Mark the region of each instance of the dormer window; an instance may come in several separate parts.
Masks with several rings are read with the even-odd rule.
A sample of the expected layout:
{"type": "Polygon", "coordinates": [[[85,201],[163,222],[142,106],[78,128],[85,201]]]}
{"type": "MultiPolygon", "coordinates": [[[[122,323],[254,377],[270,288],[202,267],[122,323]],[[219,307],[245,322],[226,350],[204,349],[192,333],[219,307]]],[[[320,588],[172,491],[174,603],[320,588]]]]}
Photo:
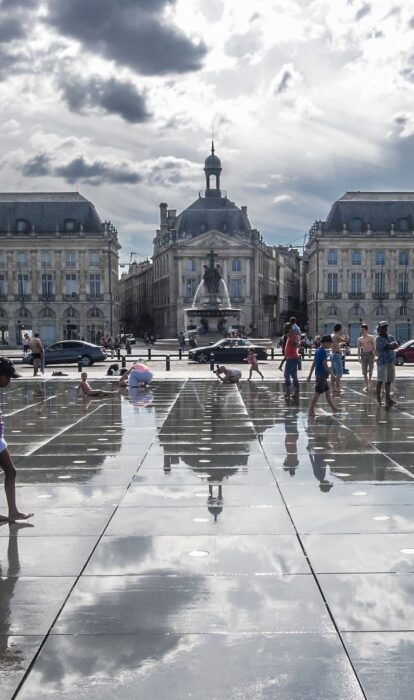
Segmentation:
{"type": "Polygon", "coordinates": [[[356,217],[351,220],[351,229],[353,232],[357,232],[362,230],[362,219],[358,217],[356,217]]]}
{"type": "Polygon", "coordinates": [[[26,233],[28,230],[28,221],[24,219],[18,219],[16,222],[16,228],[18,233],[26,233]]]}
{"type": "Polygon", "coordinates": [[[75,220],[73,219],[66,219],[64,223],[65,227],[65,232],[69,232],[68,233],[76,231],[75,230],[75,220]]]}

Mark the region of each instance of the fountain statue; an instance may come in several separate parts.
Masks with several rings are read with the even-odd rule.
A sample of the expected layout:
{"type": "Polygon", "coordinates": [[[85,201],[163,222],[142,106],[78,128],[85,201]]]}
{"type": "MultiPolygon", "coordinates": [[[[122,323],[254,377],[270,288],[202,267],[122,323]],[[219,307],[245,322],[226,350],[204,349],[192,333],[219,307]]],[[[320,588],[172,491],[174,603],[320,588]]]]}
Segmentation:
{"type": "Polygon", "coordinates": [[[196,291],[191,308],[185,309],[187,330],[193,329],[204,335],[210,334],[212,340],[214,335],[224,336],[231,327],[238,326],[240,322],[241,310],[232,307],[227,287],[221,275],[219,266],[216,262],[217,255],[212,249],[208,256],[208,265],[205,265],[203,277],[196,291]]]}

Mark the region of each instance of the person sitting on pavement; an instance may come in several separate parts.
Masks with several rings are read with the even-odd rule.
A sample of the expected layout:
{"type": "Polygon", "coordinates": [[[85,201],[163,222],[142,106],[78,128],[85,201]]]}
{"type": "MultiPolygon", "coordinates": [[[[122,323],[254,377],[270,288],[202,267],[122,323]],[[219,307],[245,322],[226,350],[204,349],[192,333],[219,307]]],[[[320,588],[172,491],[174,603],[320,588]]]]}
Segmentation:
{"type": "Polygon", "coordinates": [[[88,376],[86,372],[81,372],[81,381],[77,389],[77,395],[80,396],[82,392],[84,396],[93,397],[101,397],[113,395],[118,392],[114,391],[96,390],[92,389],[88,381],[88,376]]]}
{"type": "Polygon", "coordinates": [[[122,376],[120,380],[120,385],[125,386],[128,384],[129,387],[137,387],[141,384],[143,384],[145,389],[151,382],[153,377],[153,374],[149,367],[143,363],[140,358],[139,361],[133,364],[122,376]]]}
{"type": "Polygon", "coordinates": [[[223,365],[219,366],[218,364],[216,370],[213,370],[213,373],[224,383],[237,384],[241,378],[241,370],[234,368],[227,368],[223,365]]]}

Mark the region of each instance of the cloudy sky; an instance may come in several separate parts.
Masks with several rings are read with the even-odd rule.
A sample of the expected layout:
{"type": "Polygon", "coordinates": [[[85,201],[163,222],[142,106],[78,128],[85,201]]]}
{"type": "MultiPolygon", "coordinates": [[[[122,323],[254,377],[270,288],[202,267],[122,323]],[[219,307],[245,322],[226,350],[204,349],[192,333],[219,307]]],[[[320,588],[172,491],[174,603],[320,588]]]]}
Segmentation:
{"type": "Polygon", "coordinates": [[[1,100],[0,143],[0,191],[78,191],[94,202],[101,216],[117,225],[123,247],[121,258],[128,259],[130,251],[150,255],[161,201],[180,211],[192,202],[204,186],[203,163],[209,152],[212,122],[217,153],[223,162],[222,186],[239,206],[247,203],[252,226],[259,228],[268,243],[303,243],[303,236],[316,218],[326,218],[332,202],[348,189],[414,190],[414,8],[411,0],[199,0],[0,0],[0,81],[1,100]]]}

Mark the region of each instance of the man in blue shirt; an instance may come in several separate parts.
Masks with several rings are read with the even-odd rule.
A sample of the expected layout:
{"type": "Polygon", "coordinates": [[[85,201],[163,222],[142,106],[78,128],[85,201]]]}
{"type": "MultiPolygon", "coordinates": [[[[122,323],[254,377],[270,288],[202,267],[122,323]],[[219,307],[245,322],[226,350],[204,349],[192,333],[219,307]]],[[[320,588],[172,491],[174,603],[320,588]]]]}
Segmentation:
{"type": "Polygon", "coordinates": [[[331,373],[328,364],[328,355],[327,351],[332,347],[332,337],[329,335],[324,335],[321,339],[321,346],[316,350],[315,355],[307,380],[309,383],[314,369],[316,382],[315,385],[315,393],[312,399],[309,407],[308,414],[311,417],[315,417],[315,408],[318,400],[321,394],[325,393],[327,401],[333,412],[337,412],[339,409],[332,401],[329,385],[327,380],[331,373]]]}
{"type": "Polygon", "coordinates": [[[388,334],[388,321],[381,321],[377,328],[376,346],[377,362],[377,375],[376,394],[378,403],[381,404],[381,394],[382,384],[385,383],[386,406],[389,407],[397,403],[392,400],[390,395],[391,385],[395,380],[395,351],[399,346],[399,344],[392,335],[388,334]]]}

